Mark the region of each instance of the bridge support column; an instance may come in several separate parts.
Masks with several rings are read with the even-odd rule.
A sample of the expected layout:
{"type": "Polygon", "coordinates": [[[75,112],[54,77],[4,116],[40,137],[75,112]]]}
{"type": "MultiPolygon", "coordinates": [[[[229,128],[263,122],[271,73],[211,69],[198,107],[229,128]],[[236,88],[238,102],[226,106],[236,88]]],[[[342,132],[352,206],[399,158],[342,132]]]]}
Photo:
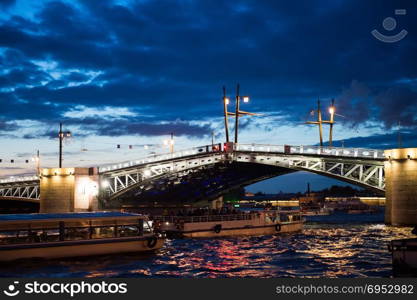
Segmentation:
{"type": "Polygon", "coordinates": [[[97,210],[98,206],[97,196],[98,194],[99,178],[98,173],[96,168],[53,168],[49,169],[43,169],[41,173],[40,184],[40,213],[56,213],[71,212],[90,211],[97,210]]]}
{"type": "Polygon", "coordinates": [[[385,223],[395,225],[417,225],[417,148],[406,148],[404,149],[394,149],[385,151],[385,157],[389,159],[384,163],[385,173],[386,206],[385,219],[385,223]]]}

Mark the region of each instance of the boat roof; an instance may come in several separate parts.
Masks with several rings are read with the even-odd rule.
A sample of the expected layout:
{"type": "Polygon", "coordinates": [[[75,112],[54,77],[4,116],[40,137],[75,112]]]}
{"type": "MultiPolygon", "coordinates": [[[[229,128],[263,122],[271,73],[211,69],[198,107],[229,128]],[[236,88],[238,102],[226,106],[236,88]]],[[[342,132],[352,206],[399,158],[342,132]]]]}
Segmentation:
{"type": "Polygon", "coordinates": [[[139,217],[143,216],[139,214],[120,212],[78,212],[76,213],[45,213],[23,214],[8,214],[0,215],[0,222],[15,221],[55,221],[65,219],[85,219],[108,218],[112,218],[135,217],[139,217]]]}

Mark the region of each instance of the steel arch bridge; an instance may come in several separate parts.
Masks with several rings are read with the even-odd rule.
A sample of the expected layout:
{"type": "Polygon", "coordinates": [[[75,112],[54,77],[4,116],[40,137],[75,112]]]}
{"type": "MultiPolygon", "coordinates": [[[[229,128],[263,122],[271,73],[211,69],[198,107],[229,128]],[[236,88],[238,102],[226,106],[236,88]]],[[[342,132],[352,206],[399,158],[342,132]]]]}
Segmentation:
{"type": "MultiPolygon", "coordinates": [[[[143,159],[102,166],[98,168],[100,177],[100,197],[111,201],[130,193],[156,189],[169,189],[176,186],[180,187],[184,180],[192,180],[199,177],[203,182],[220,175],[226,178],[227,183],[217,183],[215,188],[207,187],[213,190],[211,196],[220,194],[234,187],[247,185],[265,179],[296,171],[306,171],[333,178],[373,190],[379,193],[384,193],[385,188],[384,171],[384,163],[385,159],[383,151],[357,148],[345,148],[305,146],[242,144],[227,143],[198,147],[169,154],[151,156],[143,159]],[[235,173],[226,173],[235,167],[235,173]]],[[[0,180],[0,198],[7,199],[39,199],[39,178],[32,176],[31,177],[0,180]]]]}
{"type": "Polygon", "coordinates": [[[103,187],[110,198],[116,198],[132,188],[144,188],[148,182],[164,177],[177,176],[183,176],[212,165],[228,162],[248,163],[260,165],[269,165],[290,171],[306,171],[334,178],[370,189],[383,194],[385,188],[384,175],[384,160],[383,151],[363,149],[329,148],[318,147],[259,145],[234,145],[230,143],[223,151],[219,151],[221,144],[215,147],[207,146],[185,151],[171,155],[166,155],[136,162],[127,162],[117,165],[111,165],[100,168],[103,187]]]}

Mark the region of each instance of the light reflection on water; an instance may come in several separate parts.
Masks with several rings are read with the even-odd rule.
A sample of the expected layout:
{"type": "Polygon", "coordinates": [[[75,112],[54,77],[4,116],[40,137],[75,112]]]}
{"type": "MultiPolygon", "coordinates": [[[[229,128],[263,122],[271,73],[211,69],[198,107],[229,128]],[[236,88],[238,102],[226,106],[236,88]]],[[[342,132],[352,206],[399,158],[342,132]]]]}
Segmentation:
{"type": "Polygon", "coordinates": [[[6,277],[202,277],[210,278],[219,277],[389,277],[391,273],[391,258],[387,248],[387,242],[392,239],[410,237],[411,228],[397,228],[383,225],[383,215],[351,215],[338,215],[312,218],[301,233],[275,236],[168,240],[164,248],[155,254],[107,256],[81,259],[71,259],[56,261],[23,262],[7,266],[0,266],[1,276],[6,277]]]}

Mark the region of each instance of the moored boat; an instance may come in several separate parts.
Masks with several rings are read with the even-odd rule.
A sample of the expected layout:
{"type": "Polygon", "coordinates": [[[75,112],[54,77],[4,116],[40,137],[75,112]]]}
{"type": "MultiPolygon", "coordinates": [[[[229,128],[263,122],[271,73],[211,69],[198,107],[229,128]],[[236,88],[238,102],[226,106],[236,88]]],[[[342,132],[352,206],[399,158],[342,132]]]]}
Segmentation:
{"type": "Polygon", "coordinates": [[[393,276],[396,277],[417,277],[417,238],[412,238],[410,239],[406,239],[392,240],[389,245],[389,249],[392,254],[393,276]]]}
{"type": "Polygon", "coordinates": [[[83,213],[35,214],[0,215],[0,261],[10,261],[18,259],[37,258],[56,258],[101,255],[132,252],[144,252],[151,251],[161,248],[164,243],[164,239],[161,235],[154,233],[146,216],[131,213],[111,212],[91,212],[83,213]]]}
{"type": "Polygon", "coordinates": [[[295,211],[266,210],[264,211],[257,211],[243,212],[232,214],[207,215],[197,216],[157,216],[153,217],[155,228],[165,233],[170,237],[187,237],[191,238],[248,235],[270,235],[274,234],[296,232],[302,230],[304,221],[299,210],[295,211]]]}
{"type": "Polygon", "coordinates": [[[322,216],[329,215],[333,212],[329,209],[325,208],[321,208],[319,209],[303,210],[302,213],[303,216],[322,216]]]}

